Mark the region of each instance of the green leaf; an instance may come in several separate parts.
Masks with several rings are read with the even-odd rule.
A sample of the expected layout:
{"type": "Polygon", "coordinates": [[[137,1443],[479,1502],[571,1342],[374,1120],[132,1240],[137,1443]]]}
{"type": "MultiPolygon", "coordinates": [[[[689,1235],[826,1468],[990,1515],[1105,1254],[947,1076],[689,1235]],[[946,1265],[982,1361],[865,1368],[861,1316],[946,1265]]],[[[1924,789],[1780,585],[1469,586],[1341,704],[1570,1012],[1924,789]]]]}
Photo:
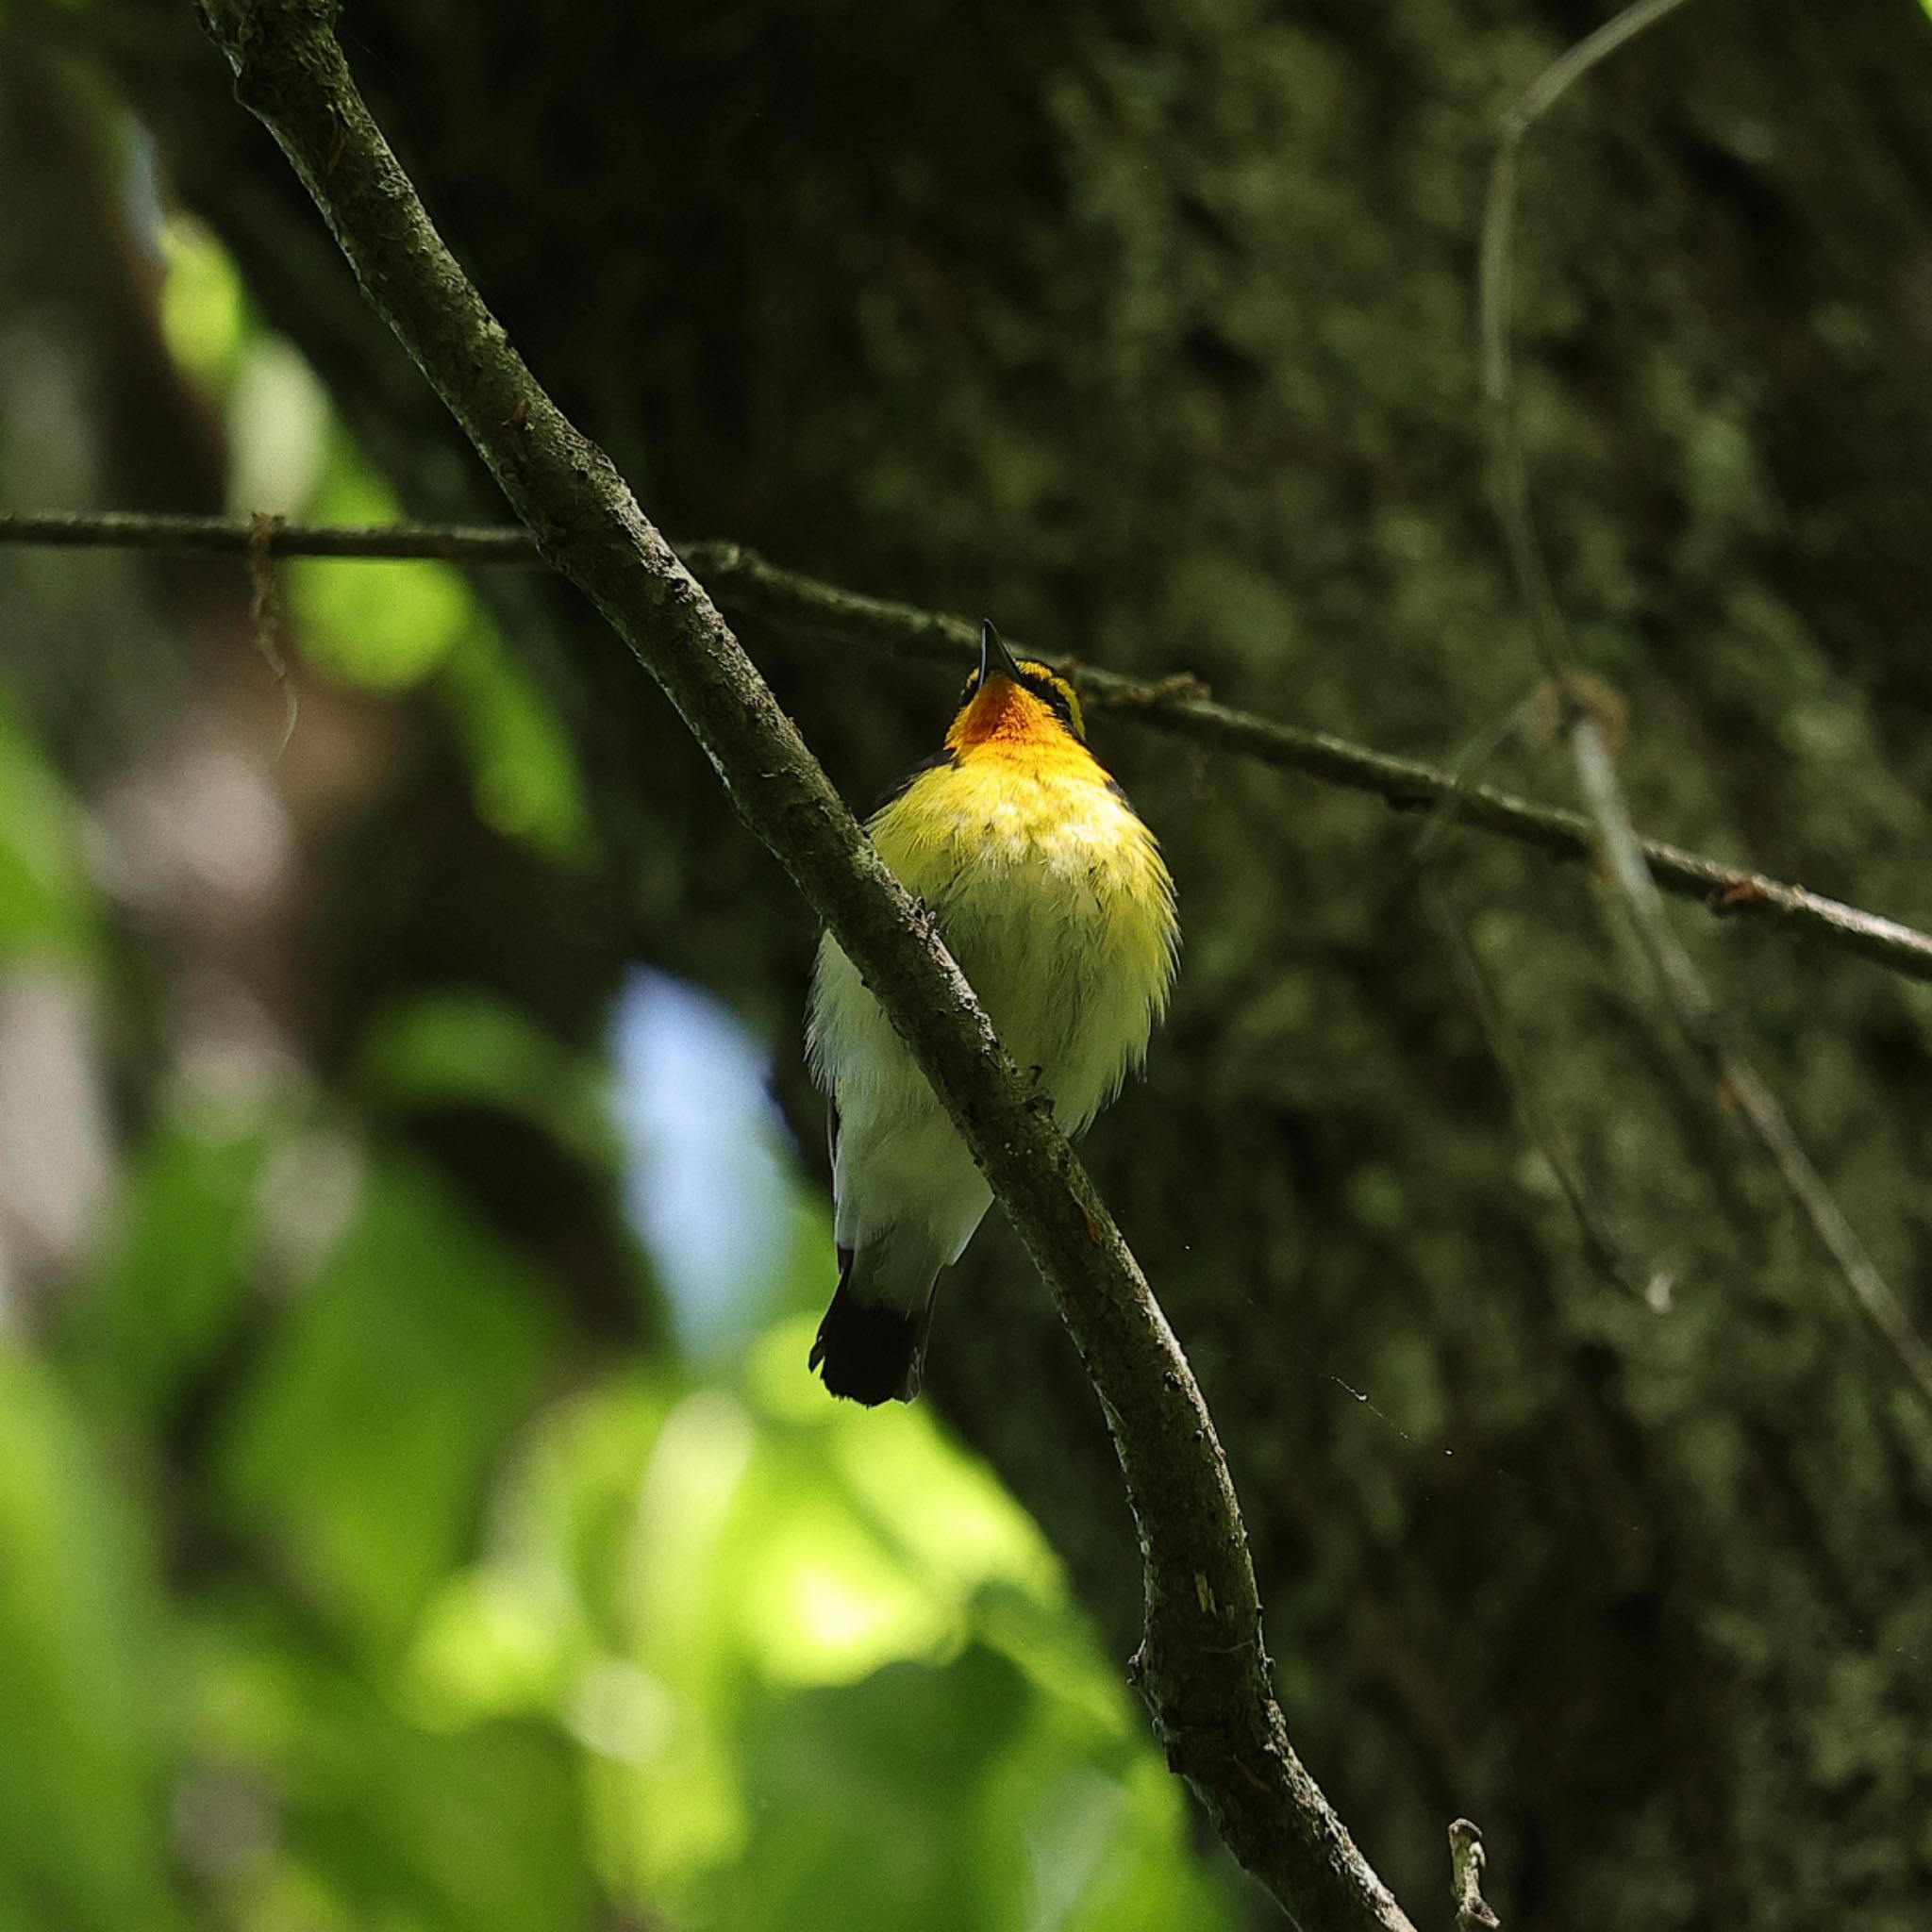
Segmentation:
{"type": "Polygon", "coordinates": [[[612,1172],[619,1157],[608,1108],[609,1073],[602,1060],[566,1046],[533,1024],[522,1009],[491,994],[469,989],[425,993],[388,1007],[370,1027],[357,1062],[357,1081],[379,1102],[409,1109],[478,1103],[531,1122],[595,1172],[612,1172]]]}
{"type": "Polygon", "coordinates": [[[164,273],[159,293],[159,323],[166,345],[177,362],[217,390],[225,390],[236,375],[249,331],[249,312],[245,292],[233,260],[206,225],[191,217],[173,212],[160,225],[159,240],[164,273]]]}
{"type": "MultiPolygon", "coordinates": [[[[367,691],[396,693],[433,679],[450,708],[469,760],[478,815],[486,824],[558,861],[580,862],[591,854],[592,828],[588,797],[571,738],[539,682],[509,651],[459,566],[432,560],[297,559],[287,566],[289,599],[305,658],[327,675],[367,691]]],[[[378,525],[402,521],[400,507],[388,487],[338,427],[309,515],[319,521],[378,525]]]]}
{"type": "Polygon", "coordinates": [[[256,1190],[267,1144],[260,1132],[175,1121],[164,1124],[137,1157],[116,1207],[116,1228],[104,1260],[74,1295],[64,1329],[69,1354],[91,1391],[120,1406],[155,1415],[170,1403],[225,1332],[245,1286],[244,1263],[256,1223],[256,1190]]]}
{"type": "Polygon", "coordinates": [[[754,1708],[741,1740],[752,1835],[735,1867],[715,1874],[702,1893],[719,1922],[743,1932],[895,1932],[909,1925],[942,1932],[991,1925],[980,1909],[974,1835],[962,1812],[1024,1720],[1034,1693],[1007,1659],[975,1645],[942,1669],[909,1663],[892,1665],[854,1685],[762,1703],[754,1708]]]}
{"type": "Polygon", "coordinates": [[[163,1882],[162,1796],[152,1696],[157,1678],[146,1638],[155,1615],[141,1573],[139,1536],[56,1383],[43,1366],[10,1350],[0,1350],[0,1924],[105,1932],[178,1923],[163,1882]]]}
{"type": "Polygon", "coordinates": [[[412,1705],[440,1724],[462,1724],[483,1716],[545,1710],[583,1729],[582,1684],[624,1645],[629,1627],[632,1550],[641,1483],[671,1402],[654,1380],[628,1372],[603,1386],[580,1391],[533,1420],[491,1510],[486,1559],[450,1578],[425,1611],[408,1663],[407,1690],[412,1705]]]}
{"type": "Polygon", "coordinates": [[[57,775],[36,749],[4,700],[0,698],[0,960],[29,952],[92,958],[98,947],[96,903],[82,850],[79,810],[57,775]]]}
{"type": "MultiPolygon", "coordinates": [[[[467,635],[487,624],[459,569],[438,561],[294,559],[285,567],[289,607],[305,658],[320,671],[348,685],[381,692],[400,691],[423,682],[467,635]]],[[[338,425],[333,432],[323,478],[307,512],[315,521],[350,525],[387,524],[402,520],[396,498],[338,425]]]]}
{"type": "Polygon", "coordinates": [[[356,1221],[285,1323],[266,1369],[249,1392],[225,1445],[225,1491],[242,1521],[270,1540],[282,1564],[324,1614],[379,1648],[400,1644],[433,1590],[467,1548],[481,1504],[484,1475],[503,1439],[525,1414],[548,1352],[553,1327],[534,1274],[425,1175],[400,1164],[374,1173],[356,1221]]]}
{"type": "Polygon", "coordinates": [[[184,1699],[191,1740],[199,1761],[223,1767],[229,1784],[254,1790],[272,1807],[269,1827],[230,1878],[235,1917],[266,1932],[288,1925],[420,1927],[436,1932],[580,1932],[592,1919],[592,1881],[582,1857],[585,1824],[568,1747],[561,1736],[525,1724],[491,1722],[445,1733],[410,1721],[377,1682],[320,1651],[309,1633],[267,1612],[246,1610],[210,1624],[190,1663],[184,1699]]]}
{"type": "Polygon", "coordinates": [[[1183,1790],[1156,1754],[1143,1726],[1130,1736],[1095,1731],[1090,1712],[1048,1694],[1038,1699],[1028,1728],[990,1770],[980,1788],[975,1820],[986,1926],[1026,1928],[1028,1932],[1222,1932],[1232,1924],[1229,1904],[1190,1854],[1187,1802],[1183,1790]]]}
{"type": "Polygon", "coordinates": [[[537,681],[506,648],[495,628],[481,625],[467,631],[444,662],[440,684],[455,713],[474,775],[477,811],[487,824],[558,861],[578,863],[591,857],[592,824],[587,794],[571,737],[537,681]]]}

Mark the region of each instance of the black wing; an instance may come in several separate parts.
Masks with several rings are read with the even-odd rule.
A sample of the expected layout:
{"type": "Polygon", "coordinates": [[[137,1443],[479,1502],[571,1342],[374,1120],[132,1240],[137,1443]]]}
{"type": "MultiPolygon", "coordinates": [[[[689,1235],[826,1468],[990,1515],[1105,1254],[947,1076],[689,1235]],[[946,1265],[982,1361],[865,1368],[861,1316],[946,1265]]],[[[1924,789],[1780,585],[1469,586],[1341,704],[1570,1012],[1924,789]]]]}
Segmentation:
{"type": "Polygon", "coordinates": [[[894,786],[878,800],[874,808],[874,815],[904,795],[916,779],[927,772],[954,765],[958,761],[952,747],[942,746],[940,750],[921,760],[908,770],[894,786]]]}

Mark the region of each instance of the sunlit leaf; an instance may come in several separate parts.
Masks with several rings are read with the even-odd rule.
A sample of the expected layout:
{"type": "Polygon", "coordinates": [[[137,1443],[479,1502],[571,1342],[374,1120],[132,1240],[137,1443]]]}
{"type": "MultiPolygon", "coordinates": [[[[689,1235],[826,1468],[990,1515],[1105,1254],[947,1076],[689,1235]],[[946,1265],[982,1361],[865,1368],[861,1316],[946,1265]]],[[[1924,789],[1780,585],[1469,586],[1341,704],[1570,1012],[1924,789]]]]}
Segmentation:
{"type": "Polygon", "coordinates": [[[203,224],[176,211],[163,220],[158,233],[164,271],[159,298],[159,321],[166,346],[177,361],[216,389],[225,391],[238,370],[248,330],[248,309],[241,277],[229,255],[203,224]]]}
{"type": "Polygon", "coordinates": [[[589,1645],[566,1579],[544,1566],[498,1564],[461,1573],[443,1584],[424,1616],[408,1663],[409,1708],[434,1728],[454,1729],[491,1717],[553,1713],[562,1707],[589,1645]]]}
{"type": "Polygon", "coordinates": [[[519,1460],[507,1476],[491,1524],[492,1551],[514,1566],[565,1576],[581,1613],[601,1645],[613,1648],[627,1641],[632,1625],[636,1528],[641,1483],[675,1397],[658,1379],[633,1370],[550,1407],[526,1432],[519,1460]]]}
{"type": "Polygon", "coordinates": [[[631,1658],[665,1685],[671,1701],[654,1750],[627,1773],[614,1769],[602,1779],[610,1832],[628,1841],[614,1849],[641,1894],[733,1856],[744,1827],[739,1774],[723,1724],[741,1689],[734,1624],[721,1591],[718,1557],[728,1544],[741,1483],[757,1447],[752,1418],[724,1391],[703,1391],[687,1397],[665,1418],[642,1474],[626,1543],[625,1613],[631,1658]]]}
{"type": "Polygon", "coordinates": [[[1059,1600],[1063,1595],[1058,1566],[1036,1525],[985,1466],[942,1436],[931,1407],[892,1406],[872,1415],[842,1405],[829,1409],[831,1451],[839,1474],[854,1501],[889,1528],[895,1541],[935,1582],[960,1599],[983,1583],[998,1578],[1059,1600]]]}
{"type": "Polygon", "coordinates": [[[934,1655],[962,1632],[955,1606],[901,1560],[811,1459],[777,1454],[761,1457],[756,1477],[741,1500],[728,1595],[745,1657],[774,1680],[813,1684],[854,1681],[892,1659],[934,1655]]]}
{"type": "Polygon", "coordinates": [[[455,713],[475,778],[477,811],[487,824],[558,860],[577,861],[589,857],[592,831],[589,802],[573,745],[555,710],[533,677],[505,647],[495,629],[478,625],[468,629],[445,660],[441,684],[455,713]]]}
{"type": "MultiPolygon", "coordinates": [[[[367,691],[396,691],[418,684],[444,660],[463,638],[486,623],[460,571],[449,564],[425,560],[404,562],[322,558],[292,560],[286,568],[289,609],[305,657],[325,674],[367,691]]],[[[326,463],[306,513],[317,521],[351,525],[393,523],[402,519],[396,499],[339,428],[333,433],[326,463]]]]}

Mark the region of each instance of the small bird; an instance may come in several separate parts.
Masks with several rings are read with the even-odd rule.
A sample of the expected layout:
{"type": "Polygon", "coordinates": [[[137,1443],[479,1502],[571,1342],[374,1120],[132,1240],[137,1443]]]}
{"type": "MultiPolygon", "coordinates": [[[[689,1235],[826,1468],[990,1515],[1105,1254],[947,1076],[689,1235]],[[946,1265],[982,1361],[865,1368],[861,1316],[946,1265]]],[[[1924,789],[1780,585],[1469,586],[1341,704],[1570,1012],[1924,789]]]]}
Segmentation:
{"type": "MultiPolygon", "coordinates": [[[[1080,701],[1067,681],[1038,661],[1015,659],[991,623],[982,624],[980,658],[941,750],[919,766],[869,821],[868,830],[885,864],[926,907],[1022,1074],[1050,1098],[1057,1122],[1070,1135],[1082,1131],[1143,1059],[1151,1029],[1165,1010],[1179,949],[1174,886],[1155,839],[1087,746],[1080,701]]],[[[870,1406],[918,1394],[939,1270],[957,1261],[990,1207],[991,1194],[962,1139],[857,971],[828,934],[819,947],[808,1015],[808,1052],[815,1079],[829,1093],[839,1283],[808,1357],[832,1393],[870,1406]]]]}

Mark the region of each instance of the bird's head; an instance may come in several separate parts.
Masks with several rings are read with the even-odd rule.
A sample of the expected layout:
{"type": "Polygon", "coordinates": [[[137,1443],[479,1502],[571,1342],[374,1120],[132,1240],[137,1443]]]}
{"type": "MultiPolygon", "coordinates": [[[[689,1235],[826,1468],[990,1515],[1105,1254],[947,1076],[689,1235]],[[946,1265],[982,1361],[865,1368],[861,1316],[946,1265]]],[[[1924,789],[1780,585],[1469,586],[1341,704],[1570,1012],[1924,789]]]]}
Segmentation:
{"type": "Polygon", "coordinates": [[[982,622],[980,662],[969,676],[945,743],[956,754],[997,744],[1017,748],[1071,740],[1085,744],[1084,719],[1078,698],[1070,682],[1040,661],[1015,658],[991,622],[982,622]]]}

